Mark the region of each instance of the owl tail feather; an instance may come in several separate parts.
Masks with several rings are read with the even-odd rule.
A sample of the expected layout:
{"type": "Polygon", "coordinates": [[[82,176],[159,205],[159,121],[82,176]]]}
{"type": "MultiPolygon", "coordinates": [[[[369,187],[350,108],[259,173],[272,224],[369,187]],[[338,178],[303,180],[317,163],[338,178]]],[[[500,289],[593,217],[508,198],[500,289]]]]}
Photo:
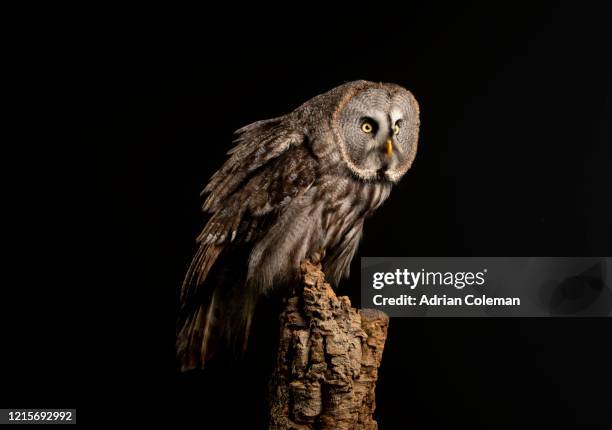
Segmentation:
{"type": "Polygon", "coordinates": [[[239,354],[245,352],[257,299],[253,289],[247,287],[244,276],[236,275],[237,272],[220,270],[214,273],[202,275],[203,268],[208,272],[213,263],[208,258],[199,258],[211,254],[198,252],[188,272],[183,291],[190,291],[187,295],[183,295],[177,335],[177,355],[182,371],[202,368],[214,357],[223,353],[239,354]],[[197,283],[196,288],[192,288],[192,283],[197,283]]]}
{"type": "Polygon", "coordinates": [[[202,368],[216,355],[221,352],[242,353],[246,350],[254,308],[254,303],[246,300],[239,300],[240,296],[228,296],[219,286],[211,295],[209,303],[199,305],[185,320],[179,331],[177,341],[177,353],[182,372],[198,368],[202,368]]]}

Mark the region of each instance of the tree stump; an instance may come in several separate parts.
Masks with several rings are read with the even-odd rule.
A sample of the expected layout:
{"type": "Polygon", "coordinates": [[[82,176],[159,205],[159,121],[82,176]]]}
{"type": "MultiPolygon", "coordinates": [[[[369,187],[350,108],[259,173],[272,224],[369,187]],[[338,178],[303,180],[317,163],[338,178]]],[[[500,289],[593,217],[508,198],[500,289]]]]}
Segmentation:
{"type": "Polygon", "coordinates": [[[358,430],[377,429],[377,424],[372,416],[375,409],[375,388],[389,322],[388,316],[382,312],[369,309],[357,310],[352,308],[348,297],[337,297],[330,285],[326,282],[320,266],[307,261],[301,264],[301,282],[295,289],[280,317],[281,331],[276,366],[271,380],[270,413],[270,429],[277,430],[343,429],[358,430]]]}

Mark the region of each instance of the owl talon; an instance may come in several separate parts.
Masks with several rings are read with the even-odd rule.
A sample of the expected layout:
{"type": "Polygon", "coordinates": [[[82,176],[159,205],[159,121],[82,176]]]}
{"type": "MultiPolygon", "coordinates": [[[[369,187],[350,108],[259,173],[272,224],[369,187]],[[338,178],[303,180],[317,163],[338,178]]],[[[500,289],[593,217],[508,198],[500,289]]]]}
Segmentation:
{"type": "Polygon", "coordinates": [[[313,252],[310,258],[311,262],[316,265],[316,264],[320,264],[325,257],[325,253],[326,253],[325,249],[320,249],[320,250],[313,252]]]}
{"type": "Polygon", "coordinates": [[[313,252],[310,258],[310,259],[312,263],[316,265],[320,263],[320,254],[317,252],[313,252]]]}

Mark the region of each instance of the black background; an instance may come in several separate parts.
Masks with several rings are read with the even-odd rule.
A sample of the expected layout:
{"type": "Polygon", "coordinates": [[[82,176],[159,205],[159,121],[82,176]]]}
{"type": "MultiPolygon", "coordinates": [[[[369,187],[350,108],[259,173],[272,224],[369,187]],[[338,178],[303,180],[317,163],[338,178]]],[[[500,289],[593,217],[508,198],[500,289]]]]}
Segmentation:
{"type": "MultiPolygon", "coordinates": [[[[227,368],[180,375],[174,360],[174,324],[178,288],[195,247],[195,238],[203,222],[199,192],[225,158],[234,130],[250,122],[284,114],[313,96],[352,79],[396,82],[411,90],[421,105],[420,147],[414,165],[367,225],[351,277],[339,289],[359,305],[359,256],[595,256],[612,254],[610,120],[612,115],[609,14],[584,4],[531,7],[457,5],[452,7],[413,5],[399,11],[383,3],[360,6],[336,16],[325,10],[285,10],[283,16],[260,16],[251,11],[134,13],[127,20],[128,35],[104,51],[117,63],[100,65],[102,77],[83,83],[104,88],[113,78],[122,83],[109,98],[109,114],[126,128],[107,141],[116,152],[104,164],[112,190],[104,204],[119,209],[92,230],[83,219],[71,225],[96,244],[104,229],[122,231],[97,261],[84,250],[88,280],[121,269],[98,289],[69,284],[70,301],[51,311],[40,304],[36,323],[26,325],[36,340],[19,338],[3,374],[11,406],[78,406],[81,420],[98,420],[100,407],[117,409],[116,415],[132,420],[149,419],[223,429],[236,424],[256,429],[266,410],[261,385],[265,380],[265,367],[258,361],[230,365],[233,377],[227,368]],[[71,340],[59,347],[51,334],[60,332],[71,340]],[[111,222],[133,222],[125,231],[110,227],[111,222]],[[123,250],[129,253],[125,266],[114,260],[123,250]],[[216,419],[225,419],[225,427],[210,425],[216,419]]],[[[377,419],[381,429],[434,427],[515,428],[527,426],[610,425],[612,355],[609,319],[397,319],[392,320],[377,390],[377,419]]],[[[105,37],[117,36],[110,20],[95,45],[104,47],[105,37]]]]}

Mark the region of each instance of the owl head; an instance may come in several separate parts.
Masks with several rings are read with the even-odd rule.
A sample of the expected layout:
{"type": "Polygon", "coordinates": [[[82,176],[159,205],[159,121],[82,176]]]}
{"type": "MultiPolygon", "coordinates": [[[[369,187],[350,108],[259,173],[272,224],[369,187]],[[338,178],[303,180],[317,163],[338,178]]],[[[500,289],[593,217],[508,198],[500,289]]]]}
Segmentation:
{"type": "Polygon", "coordinates": [[[396,84],[356,81],[343,85],[341,93],[331,123],[341,155],[349,169],[362,180],[384,180],[396,182],[403,176],[410,167],[416,155],[419,126],[419,109],[417,101],[409,91],[396,84]]]}

